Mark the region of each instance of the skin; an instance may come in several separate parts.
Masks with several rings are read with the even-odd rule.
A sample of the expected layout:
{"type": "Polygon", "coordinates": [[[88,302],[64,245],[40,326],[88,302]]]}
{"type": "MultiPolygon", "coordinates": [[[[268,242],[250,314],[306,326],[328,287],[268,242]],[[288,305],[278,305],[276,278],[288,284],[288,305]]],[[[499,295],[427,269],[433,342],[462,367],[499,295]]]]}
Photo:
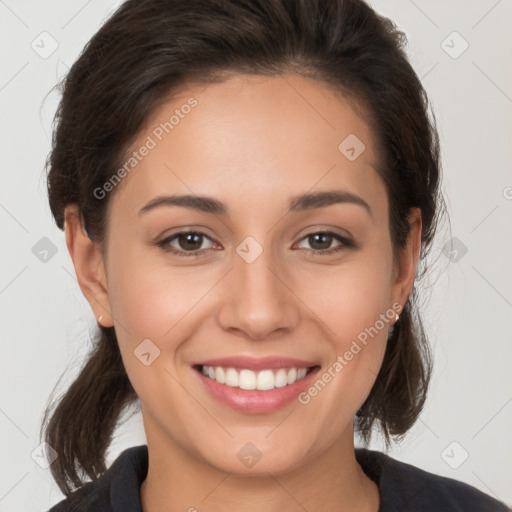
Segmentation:
{"type": "MultiPolygon", "coordinates": [[[[347,102],[321,82],[293,75],[270,77],[238,75],[207,87],[191,84],[153,114],[133,147],[139,148],[156,127],[192,96],[199,102],[123,180],[110,198],[106,255],[85,236],[75,205],[66,208],[66,240],[81,289],[103,326],[115,326],[123,362],[140,400],[149,453],[148,474],[140,489],[144,512],[197,510],[204,511],[302,511],[378,511],[379,497],[377,485],[365,475],[354,456],[353,417],[370,391],[382,362],[391,321],[306,406],[295,400],[280,410],[261,414],[240,413],[220,403],[205,390],[191,365],[201,360],[238,354],[256,357],[280,355],[318,361],[323,372],[348,350],[352,341],[397,302],[403,307],[412,289],[420,249],[421,217],[419,209],[410,210],[411,233],[398,265],[394,265],[388,222],[388,200],[384,184],[374,168],[379,160],[369,127],[347,102]],[[371,207],[372,215],[359,205],[344,203],[287,214],[288,202],[293,195],[341,188],[362,197],[371,207]],[[175,206],[160,207],[139,216],[138,211],[153,198],[164,193],[210,196],[228,205],[228,217],[175,206]],[[154,244],[189,227],[206,234],[195,246],[206,250],[202,256],[177,257],[154,244]],[[350,134],[356,134],[367,148],[355,161],[349,161],[337,147],[350,134]],[[147,337],[160,349],[160,355],[147,367],[133,354],[135,348],[147,337]],[[250,265],[234,250],[249,235],[264,249],[261,255],[250,265]],[[249,441],[261,451],[261,459],[250,468],[241,463],[236,453],[249,441]],[[345,246],[335,238],[322,245],[306,235],[328,231],[346,237],[357,245],[345,246]],[[343,249],[332,254],[312,254],[338,247],[343,249]]],[[[192,249],[175,239],[171,246],[183,252],[192,249]]]]}

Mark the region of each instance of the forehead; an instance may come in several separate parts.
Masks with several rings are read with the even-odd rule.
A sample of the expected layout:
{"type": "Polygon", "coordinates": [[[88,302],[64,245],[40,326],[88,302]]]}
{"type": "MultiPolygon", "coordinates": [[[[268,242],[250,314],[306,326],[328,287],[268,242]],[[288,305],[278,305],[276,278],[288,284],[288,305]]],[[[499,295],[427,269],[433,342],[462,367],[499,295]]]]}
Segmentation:
{"type": "Polygon", "coordinates": [[[293,75],[270,77],[250,75],[236,75],[223,81],[207,85],[199,84],[186,86],[152,113],[133,145],[127,159],[135,153],[116,194],[117,208],[129,209],[133,213],[154,196],[165,193],[194,194],[217,197],[226,202],[242,202],[246,208],[252,203],[257,207],[271,200],[287,201],[287,197],[316,188],[343,187],[352,192],[369,196],[378,194],[382,184],[376,171],[377,157],[370,128],[349,102],[322,82],[293,75]]]}

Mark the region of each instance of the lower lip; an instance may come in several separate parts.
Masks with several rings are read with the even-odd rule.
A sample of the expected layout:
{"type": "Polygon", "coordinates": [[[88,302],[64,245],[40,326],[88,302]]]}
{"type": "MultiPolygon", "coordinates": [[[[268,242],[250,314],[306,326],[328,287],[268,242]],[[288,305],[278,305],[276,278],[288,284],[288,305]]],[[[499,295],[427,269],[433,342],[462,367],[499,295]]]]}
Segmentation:
{"type": "Polygon", "coordinates": [[[304,378],[290,385],[265,391],[257,390],[244,390],[237,387],[231,387],[204,376],[200,370],[194,369],[208,391],[221,402],[235,410],[247,413],[265,413],[272,412],[281,408],[292,402],[302,392],[309,386],[311,381],[315,374],[319,371],[320,367],[314,367],[304,378]]]}

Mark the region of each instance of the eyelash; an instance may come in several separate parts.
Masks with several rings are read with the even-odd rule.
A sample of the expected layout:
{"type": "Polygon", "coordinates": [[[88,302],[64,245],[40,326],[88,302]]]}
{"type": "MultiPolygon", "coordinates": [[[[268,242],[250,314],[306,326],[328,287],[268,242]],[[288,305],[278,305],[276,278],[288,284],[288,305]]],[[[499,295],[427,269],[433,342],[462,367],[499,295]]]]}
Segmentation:
{"type": "MultiPolygon", "coordinates": [[[[164,239],[156,244],[166,252],[170,252],[179,257],[191,257],[203,255],[208,249],[189,251],[177,250],[169,245],[171,241],[179,237],[180,235],[195,234],[213,241],[208,235],[198,231],[182,231],[164,239]]],[[[341,246],[331,249],[318,250],[310,249],[298,249],[299,251],[311,253],[314,256],[324,256],[335,253],[347,248],[351,248],[355,246],[355,244],[349,240],[335,233],[327,231],[320,231],[310,233],[304,236],[300,241],[319,234],[329,236],[342,243],[341,246]]]]}

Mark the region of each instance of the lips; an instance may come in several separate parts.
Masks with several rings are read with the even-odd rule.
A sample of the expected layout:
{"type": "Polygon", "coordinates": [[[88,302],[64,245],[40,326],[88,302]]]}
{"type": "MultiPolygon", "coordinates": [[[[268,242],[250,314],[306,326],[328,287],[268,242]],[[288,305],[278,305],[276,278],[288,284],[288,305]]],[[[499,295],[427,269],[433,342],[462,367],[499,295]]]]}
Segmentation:
{"type": "Polygon", "coordinates": [[[235,410],[246,413],[269,413],[279,409],[294,401],[297,397],[311,382],[320,367],[315,361],[310,361],[278,356],[274,357],[254,358],[243,356],[230,357],[205,360],[193,365],[195,372],[203,386],[213,398],[235,410]],[[280,378],[286,370],[287,382],[280,378]],[[239,382],[227,381],[234,377],[240,378],[239,382]],[[253,379],[248,379],[249,374],[253,374],[253,379]],[[223,377],[217,382],[219,374],[223,377]]]}

